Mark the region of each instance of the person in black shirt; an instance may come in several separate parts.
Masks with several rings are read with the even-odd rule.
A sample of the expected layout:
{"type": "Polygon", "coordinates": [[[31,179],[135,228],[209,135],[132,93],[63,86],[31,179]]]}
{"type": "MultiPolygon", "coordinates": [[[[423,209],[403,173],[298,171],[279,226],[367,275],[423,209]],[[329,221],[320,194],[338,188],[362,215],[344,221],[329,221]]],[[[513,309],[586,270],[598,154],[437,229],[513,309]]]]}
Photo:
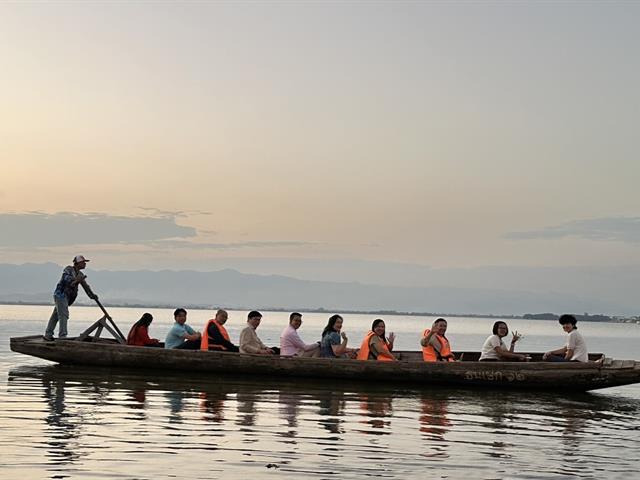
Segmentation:
{"type": "Polygon", "coordinates": [[[228,334],[224,326],[228,318],[228,313],[224,310],[221,309],[216,312],[215,318],[209,321],[206,328],[208,339],[206,346],[202,346],[202,350],[221,350],[231,352],[239,352],[239,348],[231,342],[228,334]]]}

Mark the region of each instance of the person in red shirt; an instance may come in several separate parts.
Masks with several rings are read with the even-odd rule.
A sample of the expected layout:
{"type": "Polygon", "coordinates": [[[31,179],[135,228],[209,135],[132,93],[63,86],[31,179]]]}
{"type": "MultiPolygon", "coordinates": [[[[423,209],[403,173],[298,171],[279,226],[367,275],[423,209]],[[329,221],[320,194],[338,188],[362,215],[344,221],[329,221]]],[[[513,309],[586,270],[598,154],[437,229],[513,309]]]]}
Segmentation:
{"type": "Polygon", "coordinates": [[[153,318],[150,313],[144,313],[140,319],[132,327],[127,338],[127,344],[137,346],[159,347],[163,347],[162,343],[157,339],[148,337],[148,327],[152,322],[153,318]]]}

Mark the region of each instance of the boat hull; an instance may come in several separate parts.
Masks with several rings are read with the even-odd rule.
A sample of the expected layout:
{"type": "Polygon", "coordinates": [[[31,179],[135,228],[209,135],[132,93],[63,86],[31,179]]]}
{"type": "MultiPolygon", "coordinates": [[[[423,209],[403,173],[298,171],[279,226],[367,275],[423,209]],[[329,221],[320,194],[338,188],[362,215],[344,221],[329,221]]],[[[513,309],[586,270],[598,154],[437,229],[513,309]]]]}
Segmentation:
{"type": "Polygon", "coordinates": [[[170,350],[155,348],[127,346],[102,340],[96,342],[71,340],[46,341],[36,336],[11,338],[10,345],[13,351],[59,363],[93,366],[135,368],[161,371],[211,372],[233,374],[250,374],[265,377],[288,377],[331,378],[361,381],[412,383],[427,385],[445,385],[573,391],[585,391],[630,384],[640,382],[640,361],[606,361],[603,365],[593,362],[584,363],[510,362],[489,362],[467,361],[444,363],[422,362],[418,352],[400,352],[401,362],[382,362],[318,358],[272,356],[209,351],[170,350]]]}

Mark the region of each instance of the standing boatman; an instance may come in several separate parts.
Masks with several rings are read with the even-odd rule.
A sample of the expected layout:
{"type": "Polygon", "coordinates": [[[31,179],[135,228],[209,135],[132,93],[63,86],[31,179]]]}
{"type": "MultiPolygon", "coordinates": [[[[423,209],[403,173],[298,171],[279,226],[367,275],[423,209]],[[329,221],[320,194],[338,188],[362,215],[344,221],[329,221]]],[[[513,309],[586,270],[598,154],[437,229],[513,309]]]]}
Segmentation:
{"type": "Polygon", "coordinates": [[[97,301],[98,297],[86,282],[87,276],[80,271],[86,267],[86,263],[90,261],[80,254],[73,258],[73,264],[64,268],[61,279],[58,283],[54,292],[54,298],[55,306],[46,328],[45,334],[43,338],[48,341],[54,340],[53,336],[56,325],[59,321],[59,338],[63,338],[67,337],[67,324],[69,317],[69,311],[68,307],[74,303],[78,293],[78,285],[81,285],[90,298],[97,301]]]}

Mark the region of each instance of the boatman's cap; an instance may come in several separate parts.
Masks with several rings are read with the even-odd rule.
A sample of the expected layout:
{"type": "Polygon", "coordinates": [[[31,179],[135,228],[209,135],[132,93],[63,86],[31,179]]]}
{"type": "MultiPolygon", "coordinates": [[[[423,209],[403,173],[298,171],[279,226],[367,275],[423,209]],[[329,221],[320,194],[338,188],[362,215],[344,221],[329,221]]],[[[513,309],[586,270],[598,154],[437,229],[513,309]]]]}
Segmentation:
{"type": "Polygon", "coordinates": [[[78,255],[74,257],[73,262],[75,264],[77,264],[83,262],[89,262],[90,260],[85,258],[83,255],[78,255]]]}

